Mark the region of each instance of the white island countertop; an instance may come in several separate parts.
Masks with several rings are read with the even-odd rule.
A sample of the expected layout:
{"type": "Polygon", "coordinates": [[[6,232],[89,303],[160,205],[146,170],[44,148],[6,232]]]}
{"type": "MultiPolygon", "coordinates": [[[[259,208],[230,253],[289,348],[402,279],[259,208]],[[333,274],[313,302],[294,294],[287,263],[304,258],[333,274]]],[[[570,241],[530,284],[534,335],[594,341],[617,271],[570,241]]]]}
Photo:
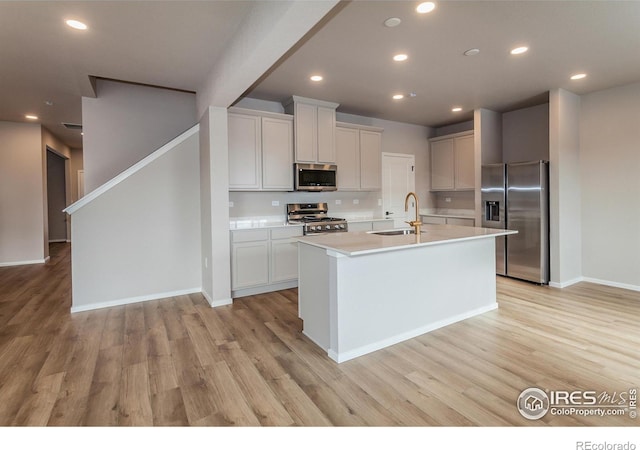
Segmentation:
{"type": "Polygon", "coordinates": [[[303,236],[296,239],[300,242],[350,256],[356,256],[407,249],[413,247],[431,246],[478,239],[494,238],[500,236],[514,234],[518,231],[449,225],[434,225],[428,224],[422,226],[422,232],[418,240],[415,234],[401,235],[381,235],[370,232],[330,233],[324,234],[303,236]]]}

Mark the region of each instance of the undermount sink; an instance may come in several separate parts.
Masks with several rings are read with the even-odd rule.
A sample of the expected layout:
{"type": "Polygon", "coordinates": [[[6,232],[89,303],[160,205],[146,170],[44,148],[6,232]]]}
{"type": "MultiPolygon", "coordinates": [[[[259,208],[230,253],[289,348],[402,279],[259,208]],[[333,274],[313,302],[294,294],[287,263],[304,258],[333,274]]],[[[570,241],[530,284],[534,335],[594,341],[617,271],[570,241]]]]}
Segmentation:
{"type": "MultiPolygon", "coordinates": [[[[394,229],[394,230],[372,231],[366,232],[369,234],[373,234],[387,236],[404,235],[415,234],[415,230],[413,229],[394,229]]],[[[421,231],[421,234],[426,232],[425,231],[421,231]]]]}

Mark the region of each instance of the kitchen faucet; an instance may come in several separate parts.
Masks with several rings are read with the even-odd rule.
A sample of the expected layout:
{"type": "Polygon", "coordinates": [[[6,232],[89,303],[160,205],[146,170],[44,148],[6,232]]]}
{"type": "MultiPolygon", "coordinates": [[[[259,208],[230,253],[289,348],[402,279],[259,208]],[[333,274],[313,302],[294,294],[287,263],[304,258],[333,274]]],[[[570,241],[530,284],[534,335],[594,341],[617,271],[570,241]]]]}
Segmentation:
{"type": "Polygon", "coordinates": [[[413,192],[409,192],[405,199],[405,212],[409,211],[408,210],[408,202],[410,197],[413,196],[415,200],[415,220],[406,222],[407,223],[414,228],[416,236],[420,236],[420,228],[422,224],[418,216],[419,212],[419,201],[417,195],[413,192]]]}

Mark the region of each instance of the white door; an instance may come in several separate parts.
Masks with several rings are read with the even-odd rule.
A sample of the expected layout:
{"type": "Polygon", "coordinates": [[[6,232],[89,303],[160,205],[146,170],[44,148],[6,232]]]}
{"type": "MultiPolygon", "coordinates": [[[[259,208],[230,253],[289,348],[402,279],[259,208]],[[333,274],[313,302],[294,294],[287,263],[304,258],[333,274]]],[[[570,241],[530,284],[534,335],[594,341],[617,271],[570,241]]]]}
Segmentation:
{"type": "Polygon", "coordinates": [[[415,190],[415,159],[414,155],[389,153],[382,153],[382,171],[383,211],[388,218],[394,218],[394,227],[404,227],[408,226],[405,221],[415,219],[415,205],[412,198],[408,212],[404,212],[405,198],[408,193],[415,190]]]}

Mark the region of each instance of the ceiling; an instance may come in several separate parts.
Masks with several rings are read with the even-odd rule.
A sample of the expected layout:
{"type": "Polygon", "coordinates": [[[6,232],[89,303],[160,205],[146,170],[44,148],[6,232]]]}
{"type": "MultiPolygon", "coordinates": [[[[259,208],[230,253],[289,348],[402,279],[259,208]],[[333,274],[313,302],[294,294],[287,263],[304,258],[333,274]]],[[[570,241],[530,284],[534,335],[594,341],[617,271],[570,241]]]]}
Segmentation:
{"type": "Polygon", "coordinates": [[[431,126],[439,126],[472,118],[473,110],[480,107],[502,112],[546,101],[550,89],[563,88],[580,95],[609,87],[640,81],[640,1],[440,1],[433,12],[422,15],[415,12],[417,1],[356,1],[350,3],[251,90],[247,96],[268,100],[283,101],[292,94],[340,103],[339,111],[384,119],[431,126]],[[401,24],[393,28],[384,27],[383,22],[390,17],[401,18],[401,24]],[[511,49],[519,46],[530,47],[527,53],[515,56],[510,54],[511,49]],[[392,61],[392,55],[405,52],[410,58],[400,63],[392,61]],[[570,81],[569,77],[579,71],[589,74],[584,80],[570,81]],[[318,73],[325,78],[319,83],[310,82],[309,75],[318,73]],[[464,56],[464,52],[472,48],[481,49],[477,56],[464,56]],[[392,100],[392,94],[405,93],[404,100],[392,100]],[[450,111],[455,105],[463,109],[458,114],[450,111]],[[414,98],[407,97],[410,92],[417,94],[414,98]]]}
{"type": "MultiPolygon", "coordinates": [[[[282,102],[293,94],[340,103],[339,111],[391,120],[434,126],[470,119],[475,108],[482,107],[501,112],[545,100],[547,90],[560,87],[580,94],[640,80],[640,1],[441,1],[431,14],[417,15],[414,1],[352,1],[340,9],[246,93],[252,97],[282,102]],[[520,56],[509,55],[510,48],[525,44],[531,50],[520,56]],[[394,16],[403,20],[396,28],[384,28],[383,21],[394,16]],[[394,101],[392,94],[414,92],[417,97],[394,101]],[[400,51],[410,57],[403,63],[392,62],[391,57],[400,51]],[[580,81],[569,81],[570,74],[586,71],[588,77],[580,81]],[[326,78],[316,85],[308,80],[311,73],[319,73],[326,78]],[[477,56],[463,56],[464,50],[480,48],[477,56]],[[452,106],[463,107],[461,113],[451,113],[452,106]]],[[[191,91],[198,89],[256,0],[242,1],[0,1],[0,120],[26,122],[24,114],[38,114],[40,122],[73,149],[83,145],[78,131],[65,130],[61,123],[81,123],[81,96],[94,96],[90,76],[128,81],[191,91]],[[82,32],[68,28],[63,20],[73,17],[88,23],[89,30],[82,32]]]]}
{"type": "Polygon", "coordinates": [[[239,24],[252,7],[250,1],[0,1],[0,120],[26,122],[25,113],[38,115],[39,121],[71,148],[82,147],[80,132],[67,130],[61,122],[82,124],[81,96],[94,96],[89,77],[95,76],[193,91],[202,83],[239,24]],[[64,21],[69,18],[75,18],[86,23],[90,29],[83,32],[67,27],[64,21]],[[50,107],[45,101],[54,102],[50,107]]]}

